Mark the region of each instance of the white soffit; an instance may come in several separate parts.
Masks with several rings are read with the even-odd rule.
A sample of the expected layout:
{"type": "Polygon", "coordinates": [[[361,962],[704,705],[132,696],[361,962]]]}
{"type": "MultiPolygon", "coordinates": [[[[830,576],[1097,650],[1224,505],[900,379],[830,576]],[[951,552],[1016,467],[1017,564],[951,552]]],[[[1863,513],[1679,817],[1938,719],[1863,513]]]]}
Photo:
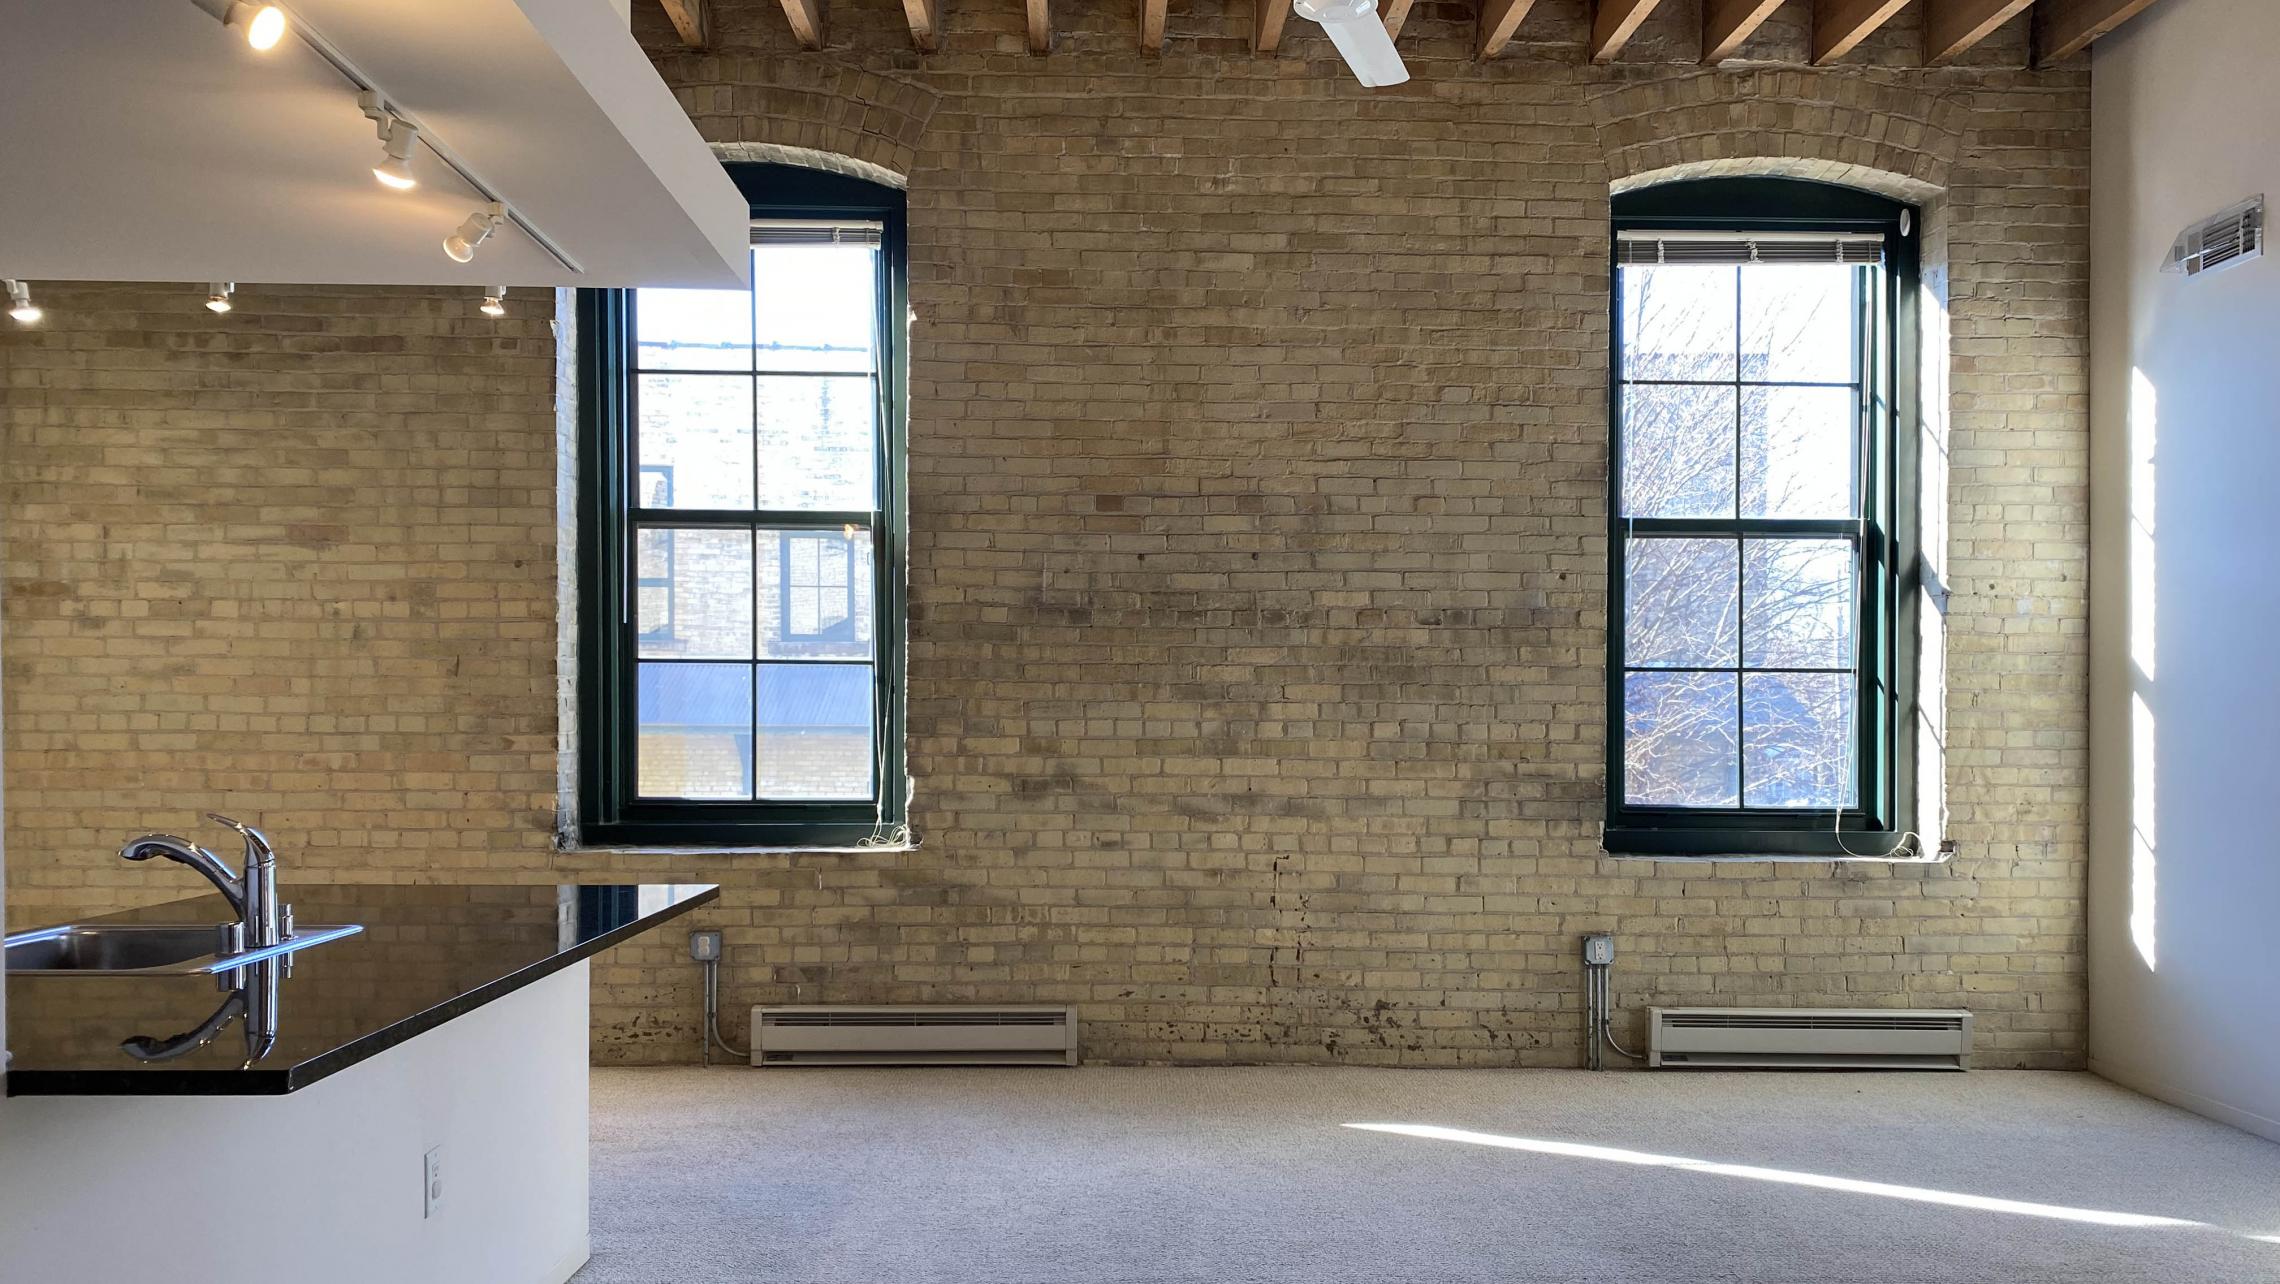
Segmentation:
{"type": "Polygon", "coordinates": [[[0,1],[0,276],[32,280],[177,280],[189,282],[737,287],[746,277],[748,207],[630,35],[612,0],[293,0],[294,34],[262,54],[188,0],[0,1]],[[511,222],[493,235],[468,265],[450,261],[440,244],[484,199],[424,144],[411,157],[418,188],[386,190],[370,174],[382,155],[373,124],[358,111],[355,86],[299,36],[314,31],[581,270],[565,266],[511,222]]]}

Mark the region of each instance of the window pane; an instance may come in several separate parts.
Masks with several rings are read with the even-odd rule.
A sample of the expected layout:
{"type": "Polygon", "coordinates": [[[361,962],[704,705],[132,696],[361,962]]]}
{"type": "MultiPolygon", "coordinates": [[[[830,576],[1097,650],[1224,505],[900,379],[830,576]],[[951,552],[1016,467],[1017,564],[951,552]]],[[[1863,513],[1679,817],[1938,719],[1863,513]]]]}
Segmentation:
{"type": "Polygon", "coordinates": [[[1853,541],[1832,539],[1750,539],[1744,545],[1744,665],[1751,667],[1788,668],[1852,668],[1855,662],[1853,643],[1855,560],[1853,541]]]}
{"type": "Polygon", "coordinates": [[[638,532],[637,559],[638,644],[640,657],[751,659],[753,655],[753,539],[750,531],[645,529],[638,532]]]}
{"type": "Polygon", "coordinates": [[[867,377],[763,377],[759,381],[760,508],[782,510],[874,510],[877,505],[875,457],[876,406],[873,381],[867,377]]]}
{"type": "Polygon", "coordinates": [[[1622,391],[1623,514],[1636,517],[1732,517],[1735,512],[1735,466],[1736,392],[1732,386],[1627,385],[1622,391]]]}
{"type": "Polygon", "coordinates": [[[847,531],[760,531],[760,619],[760,655],[764,658],[824,658],[866,660],[871,658],[873,642],[874,583],[872,532],[860,527],[847,531]]]}
{"type": "Polygon", "coordinates": [[[1846,807],[1854,805],[1853,678],[1843,674],[1746,674],[1744,680],[1744,750],[1748,807],[1846,807]]]}
{"type": "Polygon", "coordinates": [[[812,664],[764,664],[757,667],[759,725],[759,796],[768,799],[848,800],[872,798],[872,668],[868,665],[812,664]]]}
{"type": "Polygon", "coordinates": [[[1741,376],[1744,380],[1849,383],[1854,379],[1855,323],[1853,285],[1858,268],[1832,265],[1753,265],[1741,269],[1741,376]]]}
{"type": "Polygon", "coordinates": [[[1732,267],[1673,266],[1627,266],[1620,269],[1622,286],[1621,334],[1625,379],[1732,381],[1736,372],[1736,269],[1732,267]]]}
{"type": "Polygon", "coordinates": [[[1625,799],[1632,805],[1726,807],[1736,805],[1738,788],[1735,675],[1720,673],[1632,673],[1625,676],[1625,799]]]}
{"type": "Polygon", "coordinates": [[[643,369],[694,369],[744,371],[751,370],[751,297],[747,291],[643,289],[636,292],[636,365],[643,369]]]}
{"type": "Polygon", "coordinates": [[[1630,540],[1626,556],[1625,664],[1636,667],[1722,667],[1736,664],[1739,593],[1739,553],[1731,539],[1656,538],[1630,540]]]}
{"type": "Polygon", "coordinates": [[[1854,452],[1859,417],[1857,395],[1849,388],[1752,387],[1743,390],[1741,406],[1741,508],[1743,517],[1796,518],[1848,518],[1857,515],[1854,452]]]}
{"type": "Polygon", "coordinates": [[[645,798],[750,799],[753,756],[751,665],[745,664],[638,664],[638,793],[645,798]]]}
{"type": "Polygon", "coordinates": [[[753,269],[758,369],[765,370],[870,372],[874,367],[873,339],[879,303],[877,249],[858,245],[754,247],[753,269]]]}
{"type": "Polygon", "coordinates": [[[689,509],[751,509],[753,493],[752,380],[745,376],[701,375],[644,375],[638,379],[637,498],[644,506],[689,509]]]}

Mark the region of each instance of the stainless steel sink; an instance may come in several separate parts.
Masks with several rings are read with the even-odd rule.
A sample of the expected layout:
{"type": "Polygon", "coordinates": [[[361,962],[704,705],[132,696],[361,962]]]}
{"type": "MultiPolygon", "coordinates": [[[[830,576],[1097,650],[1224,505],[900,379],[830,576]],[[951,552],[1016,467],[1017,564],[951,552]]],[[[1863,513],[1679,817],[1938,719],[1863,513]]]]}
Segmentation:
{"type": "Polygon", "coordinates": [[[138,972],[166,968],[219,955],[230,947],[230,933],[220,926],[66,926],[7,938],[5,955],[7,971],[138,972]]]}
{"type": "Polygon", "coordinates": [[[214,974],[224,972],[361,931],[358,925],[302,927],[272,947],[235,950],[235,925],[122,924],[69,924],[23,932],[5,938],[6,973],[87,976],[214,974]]]}

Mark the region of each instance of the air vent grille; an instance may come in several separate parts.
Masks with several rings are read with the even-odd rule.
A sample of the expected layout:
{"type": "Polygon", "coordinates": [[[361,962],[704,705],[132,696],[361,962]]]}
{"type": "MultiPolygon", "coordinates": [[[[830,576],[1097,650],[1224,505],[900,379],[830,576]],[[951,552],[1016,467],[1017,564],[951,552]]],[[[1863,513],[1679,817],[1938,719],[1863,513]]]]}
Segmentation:
{"type": "Polygon", "coordinates": [[[888,1011],[811,1009],[769,1011],[763,1015],[763,1024],[770,1027],[928,1027],[951,1026],[1059,1026],[1067,1024],[1069,1017],[1065,1010],[1040,1011],[1023,1009],[926,1011],[920,1008],[888,1011]]]}
{"type": "Polygon", "coordinates": [[[1682,1029],[1849,1030],[1929,1030],[1954,1031],[1962,1029],[1964,1017],[1946,1014],[1860,1014],[1795,1012],[1776,1015],[1757,1015],[1741,1013],[1695,1012],[1672,1015],[1666,1019],[1669,1027],[1682,1029]]]}
{"type": "Polygon", "coordinates": [[[1077,1054],[1077,1023],[1074,1009],[1064,1005],[804,1005],[788,1007],[756,1007],[753,1011],[753,1064],[765,1066],[826,1065],[1075,1065],[1077,1054]]]}
{"type": "Polygon", "coordinates": [[[1967,1069],[1971,1041],[1972,1017],[1964,1010],[1650,1008],[1649,1065],[1658,1067],[1945,1069],[1967,1069]]]}
{"type": "Polygon", "coordinates": [[[2261,195],[2189,227],[2175,240],[2163,269],[2192,276],[2260,258],[2264,252],[2265,224],[2264,202],[2261,195]]]}

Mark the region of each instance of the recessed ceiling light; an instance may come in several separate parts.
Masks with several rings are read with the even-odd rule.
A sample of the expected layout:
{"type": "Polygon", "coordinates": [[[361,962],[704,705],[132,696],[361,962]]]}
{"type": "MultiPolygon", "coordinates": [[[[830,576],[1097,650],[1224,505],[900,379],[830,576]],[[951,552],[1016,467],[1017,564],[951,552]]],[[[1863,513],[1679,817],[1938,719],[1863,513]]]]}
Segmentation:
{"type": "Polygon", "coordinates": [[[205,305],[207,309],[217,314],[224,314],[232,310],[231,296],[234,291],[234,282],[211,282],[210,293],[205,305]]]}
{"type": "Polygon", "coordinates": [[[502,299],[508,288],[502,285],[488,288],[479,309],[483,314],[495,318],[503,317],[507,313],[502,299]]]}
{"type": "Polygon", "coordinates": [[[11,279],[5,282],[10,301],[9,316],[20,324],[30,325],[40,320],[44,314],[42,309],[32,303],[27,282],[11,279]]]}
{"type": "Polygon", "coordinates": [[[247,3],[243,0],[192,0],[198,7],[229,27],[241,29],[248,44],[257,51],[268,51],[277,45],[285,33],[288,23],[284,11],[276,5],[247,3]]]}
{"type": "Polygon", "coordinates": [[[485,209],[472,214],[450,235],[443,239],[443,250],[452,260],[463,264],[471,261],[475,251],[491,234],[505,217],[504,203],[494,201],[488,203],[485,209]]]}

